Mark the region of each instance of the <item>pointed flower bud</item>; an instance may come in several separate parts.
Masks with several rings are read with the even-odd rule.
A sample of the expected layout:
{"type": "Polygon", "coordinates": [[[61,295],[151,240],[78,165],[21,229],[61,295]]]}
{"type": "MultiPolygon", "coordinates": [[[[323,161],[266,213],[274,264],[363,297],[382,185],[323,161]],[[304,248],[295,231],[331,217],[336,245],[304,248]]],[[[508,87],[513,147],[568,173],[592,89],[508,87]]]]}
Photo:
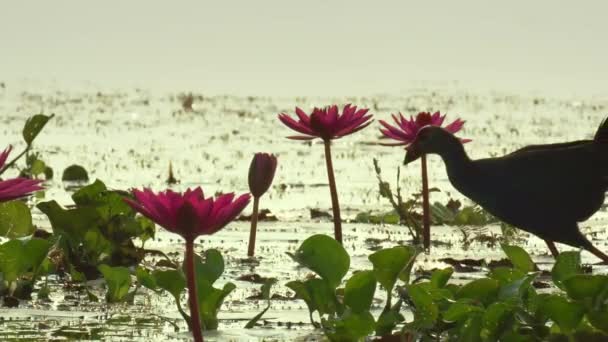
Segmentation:
{"type": "Polygon", "coordinates": [[[264,153],[256,153],[251,161],[248,178],[248,181],[251,194],[255,197],[260,197],[268,190],[272,183],[275,173],[277,165],[277,159],[275,155],[264,153]]]}

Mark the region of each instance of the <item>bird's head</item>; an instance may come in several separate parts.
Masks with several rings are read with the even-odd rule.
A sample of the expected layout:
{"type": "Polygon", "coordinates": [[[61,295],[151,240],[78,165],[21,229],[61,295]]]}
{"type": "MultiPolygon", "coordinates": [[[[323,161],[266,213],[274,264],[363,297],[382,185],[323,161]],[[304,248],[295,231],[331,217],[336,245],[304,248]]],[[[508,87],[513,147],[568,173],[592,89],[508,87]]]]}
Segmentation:
{"type": "Polygon", "coordinates": [[[455,141],[459,143],[458,139],[449,132],[438,126],[433,126],[429,125],[420,129],[414,141],[407,147],[404,165],[406,165],[418,159],[424,154],[440,154],[455,141]]]}

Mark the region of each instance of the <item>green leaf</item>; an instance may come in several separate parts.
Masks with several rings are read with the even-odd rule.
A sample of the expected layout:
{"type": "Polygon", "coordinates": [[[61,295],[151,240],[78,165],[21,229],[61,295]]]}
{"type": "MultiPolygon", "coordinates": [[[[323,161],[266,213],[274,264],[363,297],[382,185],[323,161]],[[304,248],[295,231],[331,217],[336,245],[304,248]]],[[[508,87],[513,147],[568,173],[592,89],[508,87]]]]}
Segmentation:
{"type": "Polygon", "coordinates": [[[445,313],[443,313],[443,319],[449,322],[456,322],[468,318],[471,313],[478,312],[482,312],[483,310],[482,308],[476,305],[470,303],[470,300],[461,300],[455,302],[451,304],[445,313]]]}
{"type": "Polygon", "coordinates": [[[16,280],[29,271],[35,271],[42,263],[46,257],[51,244],[46,240],[34,238],[25,241],[19,240],[10,240],[0,245],[0,272],[2,273],[4,281],[11,282],[16,280]]]}
{"type": "Polygon", "coordinates": [[[128,293],[129,289],[131,285],[131,277],[130,273],[128,269],[124,267],[111,267],[104,264],[97,267],[104,277],[104,278],[108,287],[108,290],[106,294],[106,300],[111,303],[123,301],[126,297],[128,293]]]}
{"type": "Polygon", "coordinates": [[[89,179],[88,174],[85,168],[79,165],[71,165],[66,168],[63,173],[62,177],[62,181],[87,182],[89,179]]]}
{"type": "Polygon", "coordinates": [[[31,145],[34,140],[47,123],[54,115],[47,116],[42,114],[38,114],[28,118],[24,126],[22,133],[24,140],[28,146],[31,145]]]}
{"type": "Polygon", "coordinates": [[[10,239],[18,238],[30,235],[35,231],[35,227],[33,226],[31,213],[29,207],[24,202],[17,200],[0,203],[0,236],[6,237],[10,239]]]}
{"type": "Polygon", "coordinates": [[[580,323],[585,313],[585,309],[581,304],[569,301],[565,298],[558,295],[542,295],[542,299],[540,301],[540,310],[558,325],[563,332],[568,333],[572,332],[580,323]]]}
{"type": "Polygon", "coordinates": [[[472,299],[480,302],[487,306],[494,301],[498,293],[499,289],[499,282],[493,279],[487,278],[481,278],[483,279],[478,279],[463,285],[457,293],[456,297],[460,299],[465,298],[472,299]]]}
{"type": "Polygon", "coordinates": [[[432,328],[435,324],[439,315],[439,309],[437,305],[433,300],[431,295],[427,291],[421,284],[416,284],[407,286],[408,294],[414,304],[414,325],[419,328],[432,328]]]}
{"type": "Polygon", "coordinates": [[[359,313],[349,312],[348,311],[344,315],[338,319],[323,320],[323,325],[324,331],[330,341],[358,341],[372,333],[374,331],[375,323],[374,319],[370,312],[366,311],[359,313]]]}
{"type": "Polygon", "coordinates": [[[512,306],[504,302],[497,302],[491,304],[485,311],[483,314],[482,325],[482,337],[487,341],[497,341],[504,327],[509,325],[508,321],[512,313],[512,306]]]}
{"type": "Polygon", "coordinates": [[[598,310],[592,309],[587,312],[587,317],[590,323],[596,328],[603,331],[603,332],[608,333],[608,309],[605,305],[602,310],[598,310]]]}
{"type": "Polygon", "coordinates": [[[204,263],[200,256],[195,254],[195,270],[197,277],[197,281],[205,281],[212,285],[220,278],[224,271],[224,260],[221,254],[218,250],[214,249],[210,249],[204,252],[205,258],[204,263]]]}
{"type": "Polygon", "coordinates": [[[580,252],[576,251],[567,251],[559,254],[552,270],[552,277],[553,281],[560,289],[564,290],[563,282],[570,277],[577,274],[581,274],[581,261],[580,252]]]}
{"type": "Polygon", "coordinates": [[[399,300],[395,305],[388,310],[384,310],[380,315],[376,323],[375,331],[377,336],[390,335],[399,323],[403,322],[405,319],[403,315],[399,312],[402,304],[399,300]]]}
{"type": "Polygon", "coordinates": [[[186,280],[183,273],[177,270],[155,270],[152,274],[158,287],[171,293],[176,300],[179,300],[182,293],[186,287],[186,280]]]}
{"type": "Polygon", "coordinates": [[[503,250],[508,257],[515,268],[520,270],[525,273],[535,271],[535,264],[529,254],[522,248],[518,246],[513,246],[502,244],[501,246],[503,250]]]}
{"type": "Polygon", "coordinates": [[[156,290],[158,287],[156,280],[149,272],[148,270],[143,267],[139,266],[138,266],[135,272],[136,277],[139,284],[151,290],[156,290]]]}
{"type": "Polygon", "coordinates": [[[407,266],[413,264],[411,262],[416,255],[416,250],[412,247],[399,246],[380,250],[370,255],[369,258],[373,266],[375,276],[379,283],[390,293],[402,272],[407,272],[409,275],[409,270],[405,270],[407,266]]]}
{"type": "Polygon", "coordinates": [[[198,298],[202,323],[206,330],[215,330],[218,326],[218,321],[217,316],[224,300],[236,287],[233,283],[227,282],[222,289],[218,289],[206,285],[205,282],[197,282],[198,298]]]}
{"type": "Polygon", "coordinates": [[[431,276],[431,280],[430,281],[433,286],[437,288],[443,288],[447,283],[451,277],[454,271],[453,268],[449,267],[448,268],[435,270],[432,274],[431,276]]]}
{"type": "Polygon", "coordinates": [[[339,285],[342,279],[346,274],[350,265],[350,258],[342,245],[332,238],[326,235],[318,234],[310,237],[306,239],[291,257],[301,265],[306,267],[312,270],[327,282],[334,289],[339,285]]]}
{"type": "Polygon", "coordinates": [[[608,275],[598,275],[576,274],[562,281],[562,283],[569,297],[576,300],[590,299],[593,303],[604,292],[608,291],[608,275]]]}
{"type": "Polygon", "coordinates": [[[374,298],[376,287],[376,279],[373,271],[362,271],[353,275],[347,282],[344,291],[344,303],[355,313],[361,313],[365,311],[369,311],[374,298]]]}

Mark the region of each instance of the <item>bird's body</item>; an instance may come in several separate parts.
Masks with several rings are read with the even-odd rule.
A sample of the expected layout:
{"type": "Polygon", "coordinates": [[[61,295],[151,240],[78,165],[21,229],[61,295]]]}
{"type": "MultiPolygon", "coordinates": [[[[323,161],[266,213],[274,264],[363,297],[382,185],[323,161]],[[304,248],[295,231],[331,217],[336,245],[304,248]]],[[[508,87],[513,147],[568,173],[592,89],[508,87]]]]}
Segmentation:
{"type": "Polygon", "coordinates": [[[424,128],[429,132],[419,137],[424,141],[412,145],[411,149],[417,149],[417,153],[435,153],[440,155],[445,163],[449,179],[455,188],[502,221],[534,234],[545,240],[554,251],[553,241],[588,249],[608,263],[608,257],[596,249],[579,231],[578,223],[586,220],[600,209],[604,201],[605,193],[608,189],[608,119],[602,123],[593,140],[584,140],[555,144],[528,146],[502,157],[473,160],[469,159],[461,143],[449,133],[434,127],[424,128]]]}

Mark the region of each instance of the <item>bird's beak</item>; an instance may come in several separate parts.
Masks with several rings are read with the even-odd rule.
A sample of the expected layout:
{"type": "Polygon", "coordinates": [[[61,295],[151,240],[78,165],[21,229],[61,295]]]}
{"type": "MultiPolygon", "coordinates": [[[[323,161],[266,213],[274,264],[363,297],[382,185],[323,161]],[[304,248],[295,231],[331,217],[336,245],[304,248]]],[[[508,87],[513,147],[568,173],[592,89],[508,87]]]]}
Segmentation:
{"type": "Polygon", "coordinates": [[[420,158],[421,154],[416,144],[412,144],[406,149],[406,153],[404,161],[404,163],[402,164],[406,165],[420,158]]]}

